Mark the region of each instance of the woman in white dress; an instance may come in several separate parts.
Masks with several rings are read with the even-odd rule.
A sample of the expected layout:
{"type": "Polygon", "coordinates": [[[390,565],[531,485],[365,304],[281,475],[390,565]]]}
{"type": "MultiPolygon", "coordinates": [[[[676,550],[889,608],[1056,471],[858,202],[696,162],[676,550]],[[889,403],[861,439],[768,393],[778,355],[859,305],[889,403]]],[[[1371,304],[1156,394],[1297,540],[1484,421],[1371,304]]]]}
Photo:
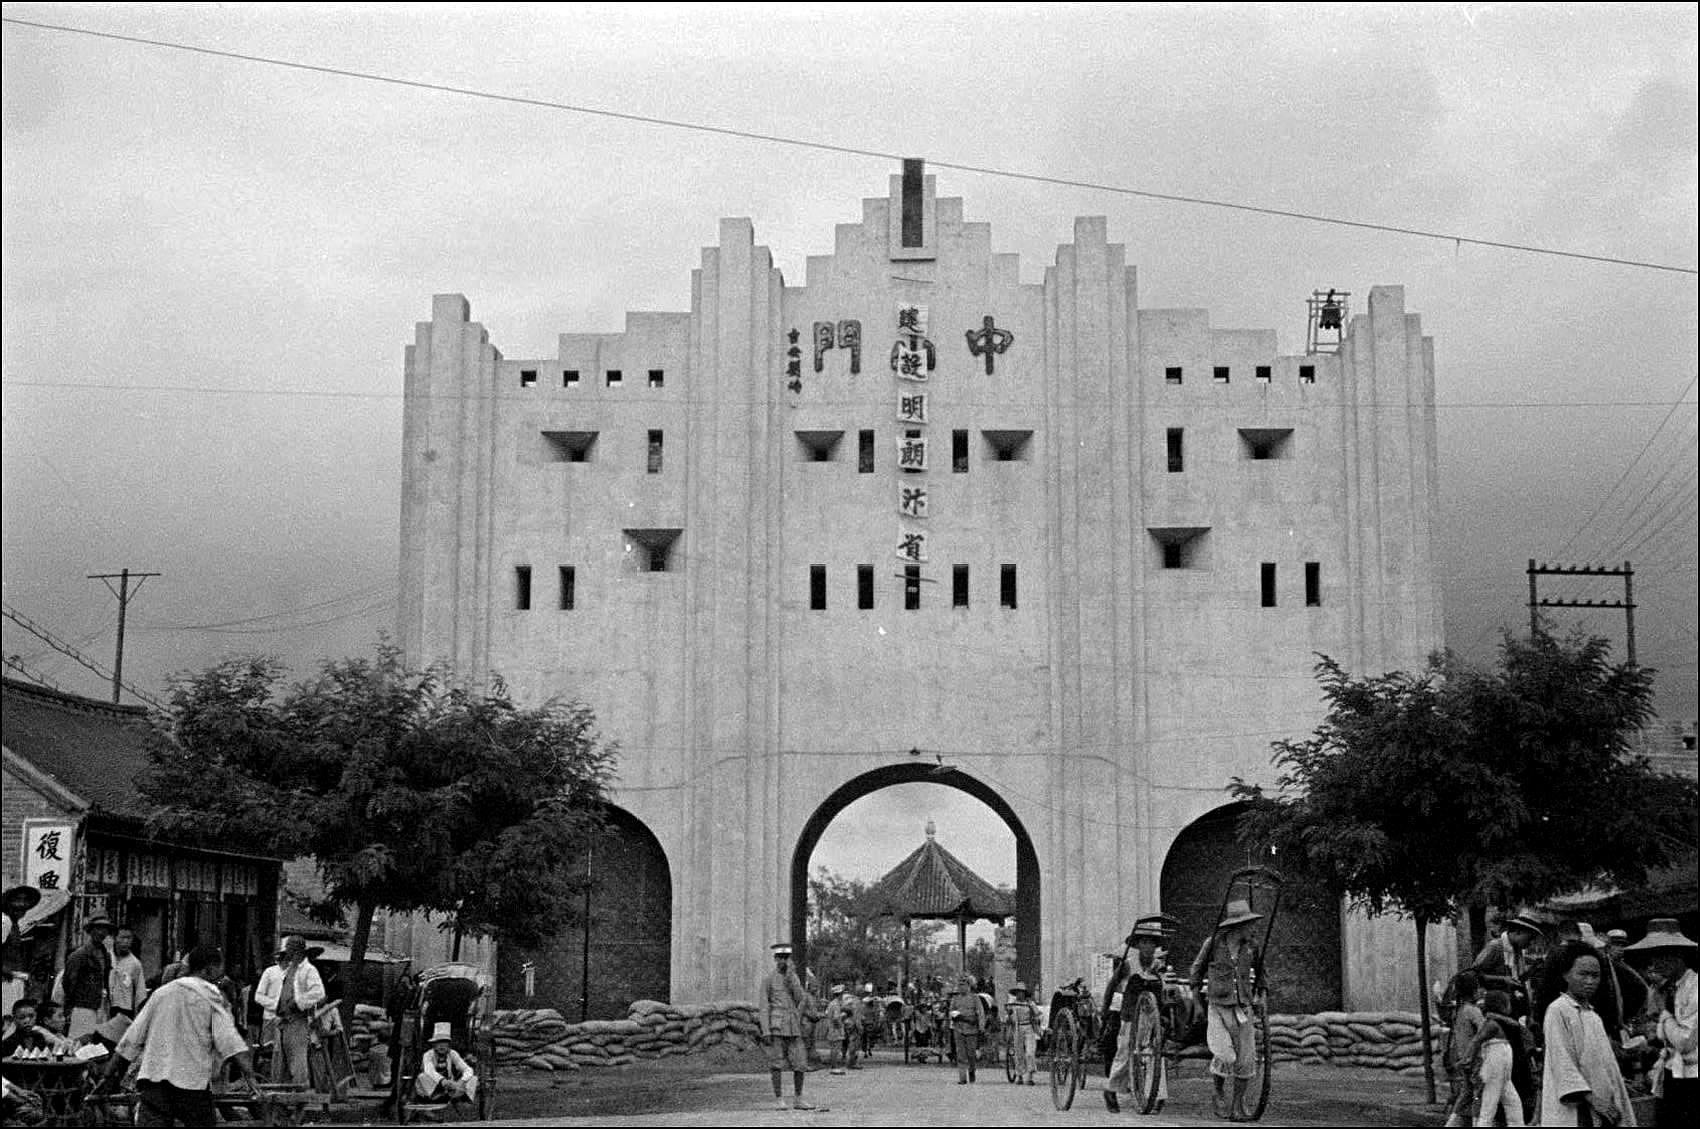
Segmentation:
{"type": "Polygon", "coordinates": [[[1595,948],[1580,941],[1567,943],[1556,955],[1556,970],[1564,982],[1564,990],[1547,1008],[1543,1023],[1545,1054],[1542,1084],[1540,1124],[1544,1126],[1634,1126],[1637,1121],[1602,1020],[1590,1004],[1601,983],[1601,958],[1595,948]]]}

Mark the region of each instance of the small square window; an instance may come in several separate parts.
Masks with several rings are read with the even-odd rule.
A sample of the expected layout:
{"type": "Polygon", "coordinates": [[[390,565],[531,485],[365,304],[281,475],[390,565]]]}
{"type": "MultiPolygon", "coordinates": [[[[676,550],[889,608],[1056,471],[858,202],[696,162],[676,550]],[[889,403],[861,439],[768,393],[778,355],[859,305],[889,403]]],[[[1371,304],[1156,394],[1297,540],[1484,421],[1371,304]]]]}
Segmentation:
{"type": "Polygon", "coordinates": [[[969,566],[965,564],[953,565],[952,606],[958,608],[969,608],[969,566]]]}
{"type": "Polygon", "coordinates": [[[1183,383],[1183,369],[1179,366],[1173,366],[1165,368],[1165,380],[1167,384],[1174,385],[1179,385],[1183,383]]]}
{"type": "Polygon", "coordinates": [[[649,369],[647,375],[648,388],[657,389],[664,387],[664,370],[660,369],[649,369]]]}
{"type": "Polygon", "coordinates": [[[1298,372],[1299,384],[1314,384],[1316,371],[1314,365],[1300,365],[1298,372]]]}
{"type": "Polygon", "coordinates": [[[538,376],[537,370],[521,370],[520,375],[520,383],[521,387],[532,387],[537,384],[538,376]]]}
{"type": "Polygon", "coordinates": [[[874,608],[874,568],[869,564],[857,565],[856,573],[857,581],[857,607],[862,610],[868,610],[874,608]]]}
{"type": "Polygon", "coordinates": [[[1222,384],[1226,384],[1230,383],[1231,377],[1231,370],[1229,366],[1215,366],[1213,370],[1213,379],[1215,383],[1222,384]]]}
{"type": "Polygon", "coordinates": [[[580,371],[569,369],[562,372],[562,386],[566,388],[572,388],[577,386],[580,382],[580,371]]]}
{"type": "Polygon", "coordinates": [[[826,606],[826,569],[824,565],[810,565],[809,570],[809,605],[811,610],[824,610],[826,606]]]}
{"type": "Polygon", "coordinates": [[[1017,608],[1017,566],[1013,564],[1002,564],[1000,568],[1000,602],[1003,607],[1013,609],[1017,608]]]}
{"type": "Polygon", "coordinates": [[[1264,384],[1270,384],[1272,379],[1272,370],[1271,366],[1255,366],[1255,379],[1257,383],[1264,384]]]}
{"type": "Polygon", "coordinates": [[[605,381],[606,387],[612,388],[621,386],[623,379],[623,374],[621,370],[607,370],[605,374],[605,381]]]}
{"type": "Polygon", "coordinates": [[[904,604],[905,610],[918,610],[920,606],[920,595],[921,571],[919,565],[905,565],[903,574],[904,584],[904,604]]]}
{"type": "Polygon", "coordinates": [[[864,474],[873,473],[875,469],[875,432],[871,428],[858,431],[858,472],[864,474]]]}

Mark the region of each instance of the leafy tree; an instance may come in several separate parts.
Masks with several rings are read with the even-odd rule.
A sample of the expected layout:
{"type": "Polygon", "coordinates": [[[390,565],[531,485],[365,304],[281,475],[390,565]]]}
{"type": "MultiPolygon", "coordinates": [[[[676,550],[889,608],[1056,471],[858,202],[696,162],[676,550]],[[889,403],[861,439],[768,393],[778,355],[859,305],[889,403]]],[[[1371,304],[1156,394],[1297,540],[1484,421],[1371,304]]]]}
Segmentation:
{"type": "MultiPolygon", "coordinates": [[[[870,883],[837,875],[823,866],[809,880],[809,963],[826,985],[834,982],[863,983],[873,979],[882,987],[884,980],[902,975],[904,930],[902,920],[879,912],[869,897],[870,883]]],[[[933,964],[940,964],[935,949],[935,938],[946,926],[942,921],[916,920],[911,928],[911,974],[919,977],[934,973],[933,964]]]]}
{"type": "Polygon", "coordinates": [[[531,710],[514,705],[500,679],[482,694],[453,683],[445,669],[407,670],[396,649],[382,644],[375,658],[327,661],[313,679],[285,687],[283,666],[265,658],[235,659],[173,681],[169,711],[156,716],[143,792],[160,808],[155,824],[204,841],[244,840],[282,857],[313,856],[332,902],[356,910],[350,955],[358,975],[376,910],[448,912],[463,932],[534,946],[571,919],[580,880],[559,865],[596,833],[616,750],[599,740],[588,707],[555,701],[531,710]]]}
{"type": "Polygon", "coordinates": [[[1249,805],[1239,828],[1243,839],[1276,846],[1285,868],[1375,914],[1392,911],[1411,917],[1417,928],[1419,997],[1423,1016],[1424,1062],[1430,1100],[1434,1100],[1426,964],[1426,928],[1479,899],[1510,903],[1542,899],[1602,880],[1632,885],[1694,838],[1694,784],[1658,775],[1626,756],[1633,733],[1650,717],[1651,671],[1611,662],[1605,641],[1573,635],[1561,640],[1539,632],[1529,641],[1506,638],[1494,670],[1474,670],[1449,655],[1435,655],[1421,672],[1354,678],[1324,655],[1316,668],[1328,714],[1310,738],[1275,742],[1273,762],[1280,771],[1274,795],[1236,778],[1229,789],[1249,805]]]}

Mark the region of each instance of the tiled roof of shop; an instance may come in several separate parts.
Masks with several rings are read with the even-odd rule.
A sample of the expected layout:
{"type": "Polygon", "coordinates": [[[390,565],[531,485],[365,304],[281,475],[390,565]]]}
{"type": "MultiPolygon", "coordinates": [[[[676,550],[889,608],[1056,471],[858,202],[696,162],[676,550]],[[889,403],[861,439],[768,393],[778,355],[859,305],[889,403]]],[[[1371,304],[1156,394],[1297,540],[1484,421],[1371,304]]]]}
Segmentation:
{"type": "Polygon", "coordinates": [[[147,710],[143,707],[113,704],[44,688],[8,678],[0,680],[0,739],[6,748],[103,813],[142,821],[151,811],[133,781],[148,765],[145,742],[147,710]]]}

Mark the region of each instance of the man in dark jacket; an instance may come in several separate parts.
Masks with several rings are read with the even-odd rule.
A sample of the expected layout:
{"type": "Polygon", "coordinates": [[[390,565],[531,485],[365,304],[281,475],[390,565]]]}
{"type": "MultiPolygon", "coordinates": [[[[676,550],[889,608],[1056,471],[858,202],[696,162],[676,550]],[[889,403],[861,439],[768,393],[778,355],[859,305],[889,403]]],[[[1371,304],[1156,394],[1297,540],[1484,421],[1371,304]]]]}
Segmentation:
{"type": "Polygon", "coordinates": [[[93,1033],[104,1017],[99,1014],[107,1006],[112,964],[105,942],[113,933],[113,923],[105,914],[97,912],[83,923],[85,942],[67,957],[63,978],[63,994],[69,1020],[67,1036],[74,1041],[93,1033]]]}

